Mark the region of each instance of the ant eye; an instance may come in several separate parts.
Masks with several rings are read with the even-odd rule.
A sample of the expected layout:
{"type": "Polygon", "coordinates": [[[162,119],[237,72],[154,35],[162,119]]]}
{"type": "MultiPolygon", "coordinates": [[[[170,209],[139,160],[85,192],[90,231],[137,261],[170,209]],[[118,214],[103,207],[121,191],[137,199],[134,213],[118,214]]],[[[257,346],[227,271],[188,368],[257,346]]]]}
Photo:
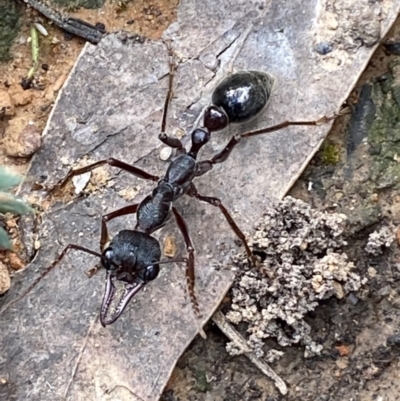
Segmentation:
{"type": "Polygon", "coordinates": [[[144,275],[144,279],[145,281],[149,281],[153,280],[158,276],[159,272],[159,265],[152,265],[147,267],[144,275]]]}
{"type": "Polygon", "coordinates": [[[108,248],[103,252],[102,256],[103,256],[101,260],[103,267],[107,270],[114,270],[115,268],[114,264],[110,262],[113,259],[114,253],[112,248],[108,248]]]}

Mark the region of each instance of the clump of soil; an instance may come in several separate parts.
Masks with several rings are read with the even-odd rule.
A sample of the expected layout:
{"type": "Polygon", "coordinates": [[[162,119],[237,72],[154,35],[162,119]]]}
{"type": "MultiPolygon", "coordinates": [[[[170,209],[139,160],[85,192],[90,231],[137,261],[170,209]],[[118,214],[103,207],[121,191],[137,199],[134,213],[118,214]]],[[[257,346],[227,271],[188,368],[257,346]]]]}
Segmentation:
{"type": "MultiPolygon", "coordinates": [[[[264,355],[265,339],[272,337],[277,339],[279,345],[285,347],[295,344],[305,345],[307,356],[319,354],[324,347],[312,339],[310,326],[304,319],[308,313],[315,310],[320,301],[335,296],[340,300],[351,292],[356,291],[367,281],[354,272],[355,267],[342,250],[347,244],[344,235],[347,220],[345,215],[337,213],[321,212],[313,209],[303,201],[288,197],[277,206],[266,211],[264,215],[255,225],[255,232],[250,236],[249,241],[256,255],[260,255],[263,261],[260,266],[250,268],[245,255],[238,255],[233,262],[237,275],[232,291],[232,303],[226,319],[235,324],[245,323],[248,344],[260,358],[264,355]]],[[[228,343],[227,351],[234,356],[242,352],[232,343],[228,343]]],[[[268,355],[275,359],[278,353],[270,349],[268,355]]]]}
{"type": "Polygon", "coordinates": [[[374,256],[377,256],[382,254],[386,248],[389,248],[395,240],[395,228],[392,224],[387,226],[384,226],[370,234],[368,240],[365,250],[370,254],[374,256]]]}

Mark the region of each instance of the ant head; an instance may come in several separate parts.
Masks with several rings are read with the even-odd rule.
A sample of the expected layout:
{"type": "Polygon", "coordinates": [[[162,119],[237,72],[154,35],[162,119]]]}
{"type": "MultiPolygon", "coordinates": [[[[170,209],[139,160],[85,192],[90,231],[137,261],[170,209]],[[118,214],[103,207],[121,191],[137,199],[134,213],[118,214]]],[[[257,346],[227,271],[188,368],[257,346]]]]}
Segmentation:
{"type": "Polygon", "coordinates": [[[100,320],[103,326],[109,325],[117,320],[135,294],[148,282],[155,279],[158,275],[159,271],[159,267],[158,263],[161,257],[161,251],[160,246],[157,240],[149,235],[138,231],[127,230],[123,230],[114,237],[110,244],[104,251],[102,255],[102,264],[107,271],[106,282],[106,287],[101,308],[100,316],[100,320]],[[123,282],[124,288],[119,300],[115,300],[116,296],[116,281],[123,282]],[[116,303],[115,307],[111,308],[114,300],[116,303]]]}
{"type": "Polygon", "coordinates": [[[102,264],[109,275],[116,278],[117,280],[125,282],[129,284],[133,284],[137,278],[145,282],[153,280],[158,276],[159,270],[159,265],[150,265],[142,267],[137,265],[137,254],[131,250],[126,253],[120,254],[119,249],[114,249],[111,245],[102,253],[102,264]]]}

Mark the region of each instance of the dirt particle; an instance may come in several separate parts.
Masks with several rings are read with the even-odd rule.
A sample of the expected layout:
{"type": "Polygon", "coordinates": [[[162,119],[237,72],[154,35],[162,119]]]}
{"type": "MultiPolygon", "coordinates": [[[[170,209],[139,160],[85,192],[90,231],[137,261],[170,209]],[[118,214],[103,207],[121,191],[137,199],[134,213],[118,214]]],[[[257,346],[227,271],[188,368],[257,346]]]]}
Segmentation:
{"type": "Polygon", "coordinates": [[[336,363],[337,367],[342,370],[346,369],[348,366],[348,362],[347,358],[341,358],[336,361],[336,363]]]}
{"type": "Polygon", "coordinates": [[[14,115],[15,113],[14,103],[10,95],[5,91],[0,91],[0,116],[7,116],[9,117],[14,115]]]}
{"type": "Polygon", "coordinates": [[[393,225],[388,225],[390,226],[385,226],[374,232],[369,235],[368,241],[365,249],[370,255],[377,256],[382,254],[385,250],[391,246],[394,241],[395,237],[395,231],[393,225]]]}
{"type": "Polygon", "coordinates": [[[120,190],[118,193],[122,198],[129,201],[135,198],[139,192],[139,191],[141,187],[139,186],[133,186],[120,190]]]}
{"type": "Polygon", "coordinates": [[[379,195],[376,193],[375,193],[371,195],[371,201],[376,202],[376,203],[379,202],[379,195]]]}
{"type": "Polygon", "coordinates": [[[345,292],[342,285],[338,282],[337,281],[333,281],[332,284],[333,290],[335,294],[335,296],[339,299],[343,299],[345,296],[345,292]]]}
{"type": "Polygon", "coordinates": [[[9,256],[9,264],[12,269],[16,271],[20,270],[25,267],[25,265],[21,259],[14,253],[10,253],[9,256]]]}
{"type": "Polygon", "coordinates": [[[91,184],[97,188],[102,187],[106,187],[109,182],[111,177],[107,169],[101,168],[99,168],[94,170],[93,169],[90,180],[90,184],[91,184]]]}
{"type": "Polygon", "coordinates": [[[338,27],[339,26],[338,21],[335,15],[336,14],[330,13],[332,12],[328,12],[324,14],[324,20],[326,28],[330,30],[336,30],[338,27]]]}
{"type": "Polygon", "coordinates": [[[177,250],[175,237],[171,236],[167,236],[164,240],[164,255],[171,258],[175,256],[177,250]]]}
{"type": "Polygon", "coordinates": [[[372,365],[365,369],[365,370],[363,373],[363,378],[366,380],[370,380],[379,375],[380,371],[380,370],[376,365],[372,364],[372,365]]]}
{"type": "Polygon", "coordinates": [[[48,100],[54,100],[59,90],[60,90],[64,83],[67,77],[67,74],[63,74],[58,77],[58,78],[54,83],[50,85],[46,91],[45,98],[48,100]]]}
{"type": "Polygon", "coordinates": [[[10,95],[12,98],[15,106],[24,106],[30,103],[31,103],[32,99],[33,99],[33,95],[32,91],[24,91],[20,85],[12,85],[9,90],[10,95]]]}
{"type": "Polygon", "coordinates": [[[346,345],[339,345],[335,347],[341,357],[348,356],[351,352],[350,347],[346,345]]]}
{"type": "Polygon", "coordinates": [[[15,220],[14,219],[11,219],[7,220],[6,224],[8,228],[15,228],[17,225],[15,220]]]}
{"type": "Polygon", "coordinates": [[[9,287],[10,289],[11,281],[10,276],[7,268],[1,261],[0,263],[0,294],[3,294],[8,291],[9,287]]]}
{"type": "Polygon", "coordinates": [[[6,131],[4,142],[5,153],[9,156],[14,157],[29,157],[39,149],[41,145],[41,133],[37,126],[25,116],[17,117],[10,121],[6,131]]]}

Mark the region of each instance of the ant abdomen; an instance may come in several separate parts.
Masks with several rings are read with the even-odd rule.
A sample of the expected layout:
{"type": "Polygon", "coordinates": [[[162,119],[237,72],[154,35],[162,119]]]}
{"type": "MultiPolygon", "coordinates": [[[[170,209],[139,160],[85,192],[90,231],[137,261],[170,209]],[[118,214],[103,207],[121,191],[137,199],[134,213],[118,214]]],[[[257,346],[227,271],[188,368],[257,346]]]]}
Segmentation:
{"type": "Polygon", "coordinates": [[[263,110],[267,103],[270,97],[273,83],[273,79],[269,74],[258,71],[240,71],[231,75],[222,81],[215,89],[212,96],[212,105],[207,108],[204,115],[204,126],[208,128],[211,132],[223,129],[230,123],[243,123],[253,118],[263,110]]]}

